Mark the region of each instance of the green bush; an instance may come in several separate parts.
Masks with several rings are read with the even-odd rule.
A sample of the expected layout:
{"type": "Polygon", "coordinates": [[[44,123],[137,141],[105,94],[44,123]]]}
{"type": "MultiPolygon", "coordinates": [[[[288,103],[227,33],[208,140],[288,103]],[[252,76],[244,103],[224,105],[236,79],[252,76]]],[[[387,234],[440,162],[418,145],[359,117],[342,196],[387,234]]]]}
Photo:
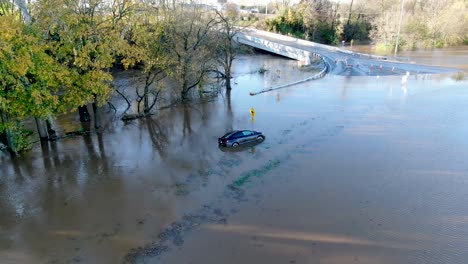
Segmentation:
{"type": "Polygon", "coordinates": [[[452,79],[457,80],[455,81],[460,81],[465,80],[466,76],[465,77],[465,73],[460,71],[460,72],[455,73],[457,74],[452,75],[452,79]]]}

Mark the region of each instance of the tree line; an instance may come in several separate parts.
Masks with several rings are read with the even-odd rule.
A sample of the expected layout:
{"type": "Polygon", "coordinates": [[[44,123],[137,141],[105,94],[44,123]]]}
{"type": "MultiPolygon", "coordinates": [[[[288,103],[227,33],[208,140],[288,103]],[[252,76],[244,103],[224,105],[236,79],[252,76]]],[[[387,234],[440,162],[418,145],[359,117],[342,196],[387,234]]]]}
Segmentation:
{"type": "Polygon", "coordinates": [[[467,10],[468,4],[466,0],[370,0],[351,0],[347,3],[329,0],[302,0],[299,4],[292,6],[286,5],[280,6],[274,18],[266,20],[264,27],[268,30],[291,35],[309,40],[327,44],[337,44],[342,41],[350,42],[359,41],[371,41],[381,49],[393,49],[396,45],[398,31],[400,30],[399,47],[403,49],[428,48],[468,44],[468,14],[467,10]],[[402,19],[400,25],[400,14],[402,19]]]}
{"type": "Polygon", "coordinates": [[[12,151],[17,152],[27,149],[31,146],[28,136],[32,133],[23,127],[24,120],[34,118],[41,139],[48,139],[54,131],[48,121],[55,116],[78,109],[80,120],[86,122],[90,120],[87,104],[91,104],[93,108],[95,129],[100,128],[99,107],[108,103],[111,96],[116,93],[121,94],[130,106],[128,98],[113,86],[111,69],[119,64],[126,69],[133,68],[141,69],[145,78],[144,87],[136,88],[138,112],[143,115],[150,113],[156,104],[160,93],[166,89],[174,89],[180,100],[188,100],[194,90],[203,86],[207,79],[214,74],[225,80],[226,86],[230,90],[231,67],[235,54],[235,47],[232,40],[236,32],[231,19],[222,12],[184,1],[80,0],[41,0],[26,4],[24,0],[0,0],[0,141],[12,151]],[[172,80],[172,86],[165,85],[164,79],[172,80]]]}

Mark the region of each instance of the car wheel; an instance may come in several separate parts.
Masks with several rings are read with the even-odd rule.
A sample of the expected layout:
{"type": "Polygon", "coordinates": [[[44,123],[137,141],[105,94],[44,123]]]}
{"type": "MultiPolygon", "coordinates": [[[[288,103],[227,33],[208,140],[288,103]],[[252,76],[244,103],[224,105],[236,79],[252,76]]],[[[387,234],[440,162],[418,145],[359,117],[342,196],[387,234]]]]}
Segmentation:
{"type": "Polygon", "coordinates": [[[234,142],[232,145],[234,147],[236,147],[240,144],[238,142],[234,142]]]}
{"type": "Polygon", "coordinates": [[[257,136],[257,140],[260,141],[264,140],[265,138],[266,137],[259,135],[261,136],[257,136]]]}

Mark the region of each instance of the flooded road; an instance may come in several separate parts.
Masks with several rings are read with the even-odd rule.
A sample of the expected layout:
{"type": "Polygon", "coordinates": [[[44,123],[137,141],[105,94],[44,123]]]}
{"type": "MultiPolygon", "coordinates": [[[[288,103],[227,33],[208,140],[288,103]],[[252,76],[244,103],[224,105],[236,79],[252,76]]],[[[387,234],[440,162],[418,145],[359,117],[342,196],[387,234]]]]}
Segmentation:
{"type": "Polygon", "coordinates": [[[291,72],[290,68],[299,67],[296,62],[265,55],[238,59],[232,93],[220,95],[215,101],[161,110],[157,116],[123,124],[118,120],[107,126],[105,133],[68,138],[36,145],[33,151],[15,159],[0,153],[0,263],[308,263],[465,263],[468,258],[468,185],[468,122],[468,81],[456,81],[449,75],[411,75],[404,86],[400,76],[370,77],[334,76],[255,96],[248,94],[305,74],[298,70],[291,72]],[[216,144],[218,137],[232,129],[251,129],[266,133],[265,142],[232,151],[221,149],[216,144]],[[256,118],[252,120],[249,113],[251,107],[256,108],[256,118]],[[263,75],[257,72],[262,66],[269,70],[263,75]]]}

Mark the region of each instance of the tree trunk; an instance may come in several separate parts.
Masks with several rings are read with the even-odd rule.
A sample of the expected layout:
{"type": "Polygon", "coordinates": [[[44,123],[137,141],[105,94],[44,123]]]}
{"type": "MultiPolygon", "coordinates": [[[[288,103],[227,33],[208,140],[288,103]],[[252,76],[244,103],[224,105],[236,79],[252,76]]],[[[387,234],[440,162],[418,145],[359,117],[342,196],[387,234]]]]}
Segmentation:
{"type": "Polygon", "coordinates": [[[231,96],[231,91],[228,90],[229,91],[226,91],[227,108],[227,111],[229,115],[232,115],[232,111],[231,96]]]}
{"type": "MultiPolygon", "coordinates": [[[[334,12],[335,11],[332,17],[331,31],[332,29],[333,31],[335,27],[335,23],[337,18],[337,12],[339,8],[339,3],[337,3],[335,7],[335,8],[334,12]]],[[[349,19],[348,22],[349,24],[349,19]]]]}
{"type": "Polygon", "coordinates": [[[49,135],[48,133],[46,121],[44,119],[38,118],[36,117],[35,119],[38,133],[41,141],[45,141],[49,139],[49,135]]]}
{"type": "Polygon", "coordinates": [[[232,131],[233,129],[233,114],[231,100],[231,90],[226,90],[227,109],[227,117],[226,130],[228,131],[232,131]]]}
{"type": "Polygon", "coordinates": [[[91,119],[90,115],[88,111],[88,109],[86,105],[78,107],[78,109],[81,123],[82,122],[89,122],[91,119]]]}
{"type": "MultiPolygon", "coordinates": [[[[9,128],[5,128],[5,133],[7,148],[10,150],[15,151],[13,139],[11,130],[9,128]]],[[[0,115],[1,121],[3,124],[7,124],[9,120],[7,114],[3,113],[4,112],[0,111],[0,115]]]]}
{"type": "Polygon", "coordinates": [[[94,117],[94,121],[95,129],[98,130],[101,126],[101,120],[99,112],[99,109],[96,102],[93,102],[92,105],[94,117]]]}
{"type": "Polygon", "coordinates": [[[55,139],[57,138],[56,133],[56,132],[52,127],[52,122],[50,117],[46,119],[46,125],[49,138],[50,139],[55,139]]]}
{"type": "Polygon", "coordinates": [[[181,96],[182,101],[186,101],[188,98],[187,82],[185,78],[186,78],[186,76],[185,72],[184,72],[181,77],[182,80],[181,89],[182,87],[181,96]]]}
{"type": "Polygon", "coordinates": [[[16,152],[16,149],[14,145],[14,142],[12,133],[10,129],[6,129],[5,134],[6,132],[7,145],[8,149],[12,150],[12,151],[16,152]]]}
{"type": "Polygon", "coordinates": [[[148,113],[149,111],[149,89],[147,85],[144,90],[144,113],[148,113]]]}
{"type": "Polygon", "coordinates": [[[232,89],[231,84],[231,74],[230,69],[228,66],[225,70],[226,87],[227,90],[231,90],[232,89]]]}
{"type": "Polygon", "coordinates": [[[27,11],[27,6],[25,0],[14,0],[14,2],[20,11],[23,18],[23,21],[27,23],[31,22],[31,17],[28,10],[27,11]]]}
{"type": "Polygon", "coordinates": [[[182,101],[186,101],[188,98],[188,94],[187,83],[185,79],[185,73],[183,76],[184,79],[183,80],[182,86],[181,97],[182,101]]]}
{"type": "Polygon", "coordinates": [[[188,91],[187,91],[184,89],[183,91],[182,89],[181,96],[182,101],[186,101],[188,98],[188,91]]]}
{"type": "Polygon", "coordinates": [[[349,27],[351,18],[352,12],[352,10],[353,0],[351,0],[349,11],[348,19],[347,24],[349,27]]]}

